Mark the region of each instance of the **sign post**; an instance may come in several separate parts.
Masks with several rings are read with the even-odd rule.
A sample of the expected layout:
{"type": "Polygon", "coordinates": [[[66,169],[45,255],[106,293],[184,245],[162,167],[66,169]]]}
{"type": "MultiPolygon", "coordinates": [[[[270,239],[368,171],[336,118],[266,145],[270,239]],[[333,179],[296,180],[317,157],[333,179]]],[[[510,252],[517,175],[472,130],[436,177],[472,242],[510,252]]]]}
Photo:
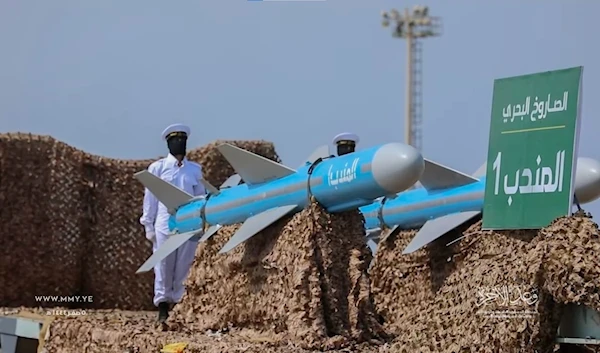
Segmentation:
{"type": "Polygon", "coordinates": [[[482,229],[538,229],[546,226],[558,217],[571,214],[574,190],[574,179],[580,123],[582,78],[583,66],[566,69],[494,80],[494,85],[487,165],[485,196],[482,229]]]}

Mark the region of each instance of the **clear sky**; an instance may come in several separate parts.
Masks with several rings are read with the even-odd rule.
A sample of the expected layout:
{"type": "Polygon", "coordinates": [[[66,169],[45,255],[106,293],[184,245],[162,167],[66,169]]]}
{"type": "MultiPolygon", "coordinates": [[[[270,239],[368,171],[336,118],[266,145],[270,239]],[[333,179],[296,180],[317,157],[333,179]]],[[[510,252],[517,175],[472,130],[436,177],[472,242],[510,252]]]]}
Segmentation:
{"type": "MultiPolygon", "coordinates": [[[[329,0],[322,2],[250,2],[243,0],[160,1],[156,0],[0,0],[0,132],[21,131],[49,135],[91,153],[120,158],[151,158],[165,153],[166,146],[160,139],[161,130],[172,122],[185,122],[192,126],[191,148],[218,139],[266,139],[274,142],[285,164],[297,167],[317,146],[329,142],[336,133],[349,130],[361,135],[360,148],[391,141],[403,141],[404,95],[406,45],[403,40],[392,38],[390,28],[381,27],[381,11],[418,4],[398,1],[368,0],[329,0]]],[[[486,159],[493,83],[496,78],[581,65],[585,66],[580,154],[600,159],[597,143],[600,126],[594,107],[600,91],[600,42],[594,22],[600,12],[600,2],[590,0],[462,1],[437,0],[421,2],[430,7],[430,15],[443,18],[443,36],[424,41],[424,99],[423,152],[426,157],[468,173],[474,172],[486,159]]],[[[599,215],[599,201],[588,209],[599,215]]]]}

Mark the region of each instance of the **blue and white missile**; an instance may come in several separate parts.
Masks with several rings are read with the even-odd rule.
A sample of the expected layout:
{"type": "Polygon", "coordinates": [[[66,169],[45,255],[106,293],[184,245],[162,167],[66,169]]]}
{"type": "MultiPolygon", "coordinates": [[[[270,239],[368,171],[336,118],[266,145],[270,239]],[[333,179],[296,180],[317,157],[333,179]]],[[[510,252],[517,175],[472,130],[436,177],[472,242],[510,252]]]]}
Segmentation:
{"type": "Polygon", "coordinates": [[[232,176],[218,189],[202,180],[208,192],[206,196],[194,197],[147,171],[138,172],[134,176],[166,206],[170,213],[169,228],[172,234],[166,242],[138,269],[138,273],[150,270],[161,260],[177,249],[185,242],[205,231],[199,242],[206,241],[224,225],[244,223],[219,253],[227,252],[289,213],[300,211],[308,205],[311,197],[321,204],[328,212],[340,212],[370,204],[377,198],[388,195],[393,196],[415,184],[423,173],[425,166],[423,157],[414,147],[400,143],[390,143],[333,158],[329,154],[327,145],[316,150],[299,169],[295,170],[276,162],[228,144],[220,145],[218,149],[231,165],[239,177],[232,176]],[[239,185],[240,178],[245,183],[239,185]]]}
{"type": "MultiPolygon", "coordinates": [[[[421,187],[401,193],[393,199],[383,197],[372,204],[359,208],[365,219],[365,226],[370,248],[374,249],[374,242],[387,237],[397,231],[404,229],[416,229],[420,228],[417,234],[404,250],[403,254],[411,253],[430,243],[482,213],[484,201],[486,163],[482,166],[471,176],[425,159],[425,170],[420,180],[421,187]]],[[[577,159],[575,178],[575,199],[581,204],[592,202],[600,197],[600,162],[593,159],[581,157],[577,159]]],[[[558,156],[556,163],[560,163],[558,156]]]]}

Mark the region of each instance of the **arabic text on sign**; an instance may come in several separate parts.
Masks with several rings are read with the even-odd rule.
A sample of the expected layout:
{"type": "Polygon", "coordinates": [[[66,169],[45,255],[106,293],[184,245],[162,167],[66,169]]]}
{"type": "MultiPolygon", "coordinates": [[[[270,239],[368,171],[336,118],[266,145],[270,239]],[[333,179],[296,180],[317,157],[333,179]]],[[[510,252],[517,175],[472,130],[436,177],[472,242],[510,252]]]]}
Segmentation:
{"type": "Polygon", "coordinates": [[[551,108],[551,96],[549,93],[545,101],[539,101],[539,97],[536,96],[533,103],[533,110],[530,106],[531,100],[530,96],[526,97],[524,104],[510,104],[502,109],[503,123],[511,122],[520,117],[522,122],[526,116],[529,116],[530,121],[535,121],[545,119],[548,113],[567,111],[568,91],[564,91],[562,99],[554,100],[551,108]]]}
{"type": "MultiPolygon", "coordinates": [[[[550,166],[544,166],[540,167],[542,160],[540,155],[537,156],[536,161],[538,167],[535,171],[535,181],[534,174],[531,169],[525,168],[522,170],[517,170],[514,175],[514,183],[509,183],[509,179],[513,179],[510,173],[505,175],[503,179],[503,190],[505,195],[540,193],[547,193],[562,192],[563,188],[564,170],[565,154],[565,150],[557,151],[554,169],[550,166]]],[[[502,152],[498,152],[497,156],[493,164],[493,169],[495,173],[494,195],[499,194],[501,172],[502,152]]]]}

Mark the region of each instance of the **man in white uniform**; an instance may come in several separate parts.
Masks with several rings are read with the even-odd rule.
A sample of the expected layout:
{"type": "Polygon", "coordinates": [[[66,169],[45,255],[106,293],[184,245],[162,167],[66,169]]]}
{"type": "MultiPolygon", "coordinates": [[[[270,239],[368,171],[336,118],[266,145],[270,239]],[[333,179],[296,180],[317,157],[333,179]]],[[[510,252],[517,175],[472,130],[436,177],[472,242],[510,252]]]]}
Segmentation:
{"type": "MultiPolygon", "coordinates": [[[[167,143],[169,155],[151,164],[148,168],[149,172],[174,185],[190,194],[197,196],[205,194],[205,190],[200,180],[202,176],[202,169],[200,165],[185,158],[187,138],[190,134],[190,128],[182,124],[174,124],[167,127],[163,132],[162,137],[167,143]]],[[[154,269],[155,274],[154,293],[154,304],[159,310],[158,321],[163,322],[167,319],[170,303],[176,303],[180,301],[184,292],[183,283],[193,262],[198,241],[189,240],[177,250],[159,263],[154,269]]],[[[168,226],[169,216],[167,208],[146,188],[143,203],[143,214],[139,221],[145,228],[146,238],[153,243],[153,252],[157,251],[160,247],[169,237],[169,230],[168,226]]]]}
{"type": "Polygon", "coordinates": [[[333,144],[337,146],[337,156],[341,156],[346,154],[355,152],[356,146],[359,141],[359,137],[353,133],[345,132],[335,136],[333,140],[333,144]]]}

